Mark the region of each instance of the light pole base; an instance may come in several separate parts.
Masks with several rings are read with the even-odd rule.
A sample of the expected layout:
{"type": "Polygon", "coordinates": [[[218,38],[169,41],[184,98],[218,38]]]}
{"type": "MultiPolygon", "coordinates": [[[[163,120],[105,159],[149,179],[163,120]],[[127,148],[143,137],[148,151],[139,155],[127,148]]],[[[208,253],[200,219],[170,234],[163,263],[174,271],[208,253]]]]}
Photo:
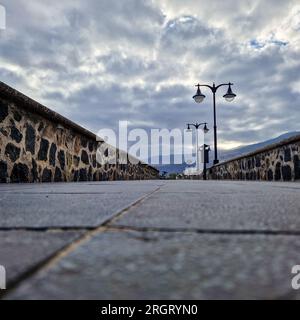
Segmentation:
{"type": "Polygon", "coordinates": [[[215,164],[213,165],[219,164],[219,160],[214,160],[213,164],[215,164]]]}

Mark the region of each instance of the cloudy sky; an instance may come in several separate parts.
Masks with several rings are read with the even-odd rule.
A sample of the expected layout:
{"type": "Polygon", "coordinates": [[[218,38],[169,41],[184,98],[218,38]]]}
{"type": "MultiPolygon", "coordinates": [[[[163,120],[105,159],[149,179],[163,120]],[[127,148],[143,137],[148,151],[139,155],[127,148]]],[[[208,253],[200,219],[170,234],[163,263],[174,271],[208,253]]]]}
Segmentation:
{"type": "MultiPolygon", "coordinates": [[[[218,93],[218,122],[220,147],[228,149],[240,145],[262,141],[286,132],[300,129],[300,0],[219,0],[118,0],[0,0],[7,13],[7,29],[0,32],[0,80],[95,132],[104,127],[116,128],[119,120],[129,120],[132,127],[147,128],[183,128],[189,121],[207,121],[212,129],[213,123],[211,94],[203,89],[208,97],[203,104],[197,105],[192,100],[196,83],[234,82],[234,90],[238,97],[233,103],[226,103],[222,97],[226,89],[218,93]]],[[[212,131],[208,137],[212,141],[212,131]]]]}

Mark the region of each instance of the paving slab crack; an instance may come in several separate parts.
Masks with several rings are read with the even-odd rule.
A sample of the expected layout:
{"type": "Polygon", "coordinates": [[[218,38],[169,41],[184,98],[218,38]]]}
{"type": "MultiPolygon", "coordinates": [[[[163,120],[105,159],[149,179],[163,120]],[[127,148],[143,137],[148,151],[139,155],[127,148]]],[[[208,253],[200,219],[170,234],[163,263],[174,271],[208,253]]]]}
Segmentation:
{"type": "Polygon", "coordinates": [[[141,232],[174,233],[190,233],[220,235],[259,235],[282,236],[300,236],[300,230],[260,230],[246,229],[242,230],[232,229],[209,229],[187,228],[171,228],[149,227],[137,227],[125,225],[110,225],[105,229],[112,231],[130,231],[141,232]]]}
{"type": "MultiPolygon", "coordinates": [[[[128,211],[133,208],[137,206],[149,197],[156,192],[160,191],[161,185],[152,191],[148,193],[141,197],[130,205],[116,214],[112,217],[108,219],[100,225],[96,227],[89,229],[84,228],[83,231],[88,230],[84,234],[79,236],[79,238],[71,243],[66,245],[62,249],[57,251],[22,274],[14,280],[8,283],[8,289],[0,293],[0,300],[6,296],[20,285],[24,281],[31,277],[36,273],[42,270],[47,271],[48,269],[77,248],[91,239],[95,235],[102,232],[108,230],[107,225],[112,223],[119,218],[128,211]]],[[[64,228],[58,227],[60,228],[25,228],[26,231],[38,231],[43,232],[51,230],[51,231],[59,229],[60,230],[66,230],[70,231],[71,228],[64,228]]],[[[20,230],[24,230],[24,228],[2,228],[2,231],[7,231],[20,230]]]]}
{"type": "Polygon", "coordinates": [[[58,227],[52,226],[54,227],[0,227],[0,232],[20,231],[40,232],[50,232],[55,231],[59,232],[72,231],[88,231],[93,230],[97,227],[84,226],[76,227],[58,227]]]}

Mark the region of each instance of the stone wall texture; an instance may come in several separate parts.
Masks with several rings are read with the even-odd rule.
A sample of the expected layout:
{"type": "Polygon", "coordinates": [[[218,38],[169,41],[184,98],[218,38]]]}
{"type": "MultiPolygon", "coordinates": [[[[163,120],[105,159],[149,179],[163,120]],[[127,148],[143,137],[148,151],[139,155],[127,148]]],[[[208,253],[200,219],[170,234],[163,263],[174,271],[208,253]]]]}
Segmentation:
{"type": "Polygon", "coordinates": [[[209,169],[209,179],[250,180],[275,181],[293,181],[300,180],[300,136],[296,136],[291,138],[251,153],[219,164],[209,169]]]}
{"type": "Polygon", "coordinates": [[[96,141],[96,135],[90,132],[58,114],[29,98],[0,81],[0,183],[56,182],[98,181],[117,180],[138,180],[155,179],[159,177],[159,171],[151,166],[142,163],[134,164],[129,164],[100,165],[96,160],[97,149],[101,143],[96,141]]]}

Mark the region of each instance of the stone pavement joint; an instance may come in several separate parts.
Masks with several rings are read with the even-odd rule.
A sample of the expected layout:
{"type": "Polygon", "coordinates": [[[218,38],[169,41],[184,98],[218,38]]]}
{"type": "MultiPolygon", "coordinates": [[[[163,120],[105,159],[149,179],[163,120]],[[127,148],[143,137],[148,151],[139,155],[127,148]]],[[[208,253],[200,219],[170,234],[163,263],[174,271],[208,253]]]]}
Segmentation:
{"type": "Polygon", "coordinates": [[[124,214],[129,210],[134,207],[138,205],[148,197],[159,190],[161,188],[159,187],[150,192],[140,198],[126,208],[122,210],[107,220],[97,227],[56,227],[44,228],[38,227],[28,228],[5,228],[1,227],[0,232],[3,231],[9,232],[12,231],[25,231],[42,232],[42,233],[51,231],[52,232],[77,231],[86,231],[83,235],[73,242],[60,249],[60,250],[54,253],[46,259],[42,260],[33,267],[28,269],[28,270],[20,275],[14,280],[9,282],[9,288],[4,292],[0,292],[0,298],[3,298],[16,288],[20,283],[28,278],[35,273],[41,270],[46,270],[56,263],[61,259],[62,259],[82,244],[88,241],[94,236],[99,233],[107,230],[106,226],[113,222],[124,214]]]}
{"type": "Polygon", "coordinates": [[[191,299],[236,298],[300,298],[299,293],[291,289],[291,266],[300,263],[300,183],[269,183],[217,181],[151,181],[111,183],[51,185],[19,186],[15,185],[0,187],[0,265],[4,261],[12,271],[4,299],[191,299]],[[43,204],[45,195],[59,200],[63,207],[56,205],[39,208],[34,201],[43,204]],[[24,199],[27,208],[13,201],[14,191],[24,199]],[[36,215],[31,215],[34,210],[38,211],[36,215]]]}
{"type": "Polygon", "coordinates": [[[114,231],[129,231],[144,232],[179,233],[195,233],[200,234],[233,235],[255,235],[286,236],[300,236],[300,231],[280,230],[230,230],[208,229],[186,228],[171,228],[139,227],[125,226],[119,225],[115,226],[111,225],[107,225],[107,230],[114,231]]]}

